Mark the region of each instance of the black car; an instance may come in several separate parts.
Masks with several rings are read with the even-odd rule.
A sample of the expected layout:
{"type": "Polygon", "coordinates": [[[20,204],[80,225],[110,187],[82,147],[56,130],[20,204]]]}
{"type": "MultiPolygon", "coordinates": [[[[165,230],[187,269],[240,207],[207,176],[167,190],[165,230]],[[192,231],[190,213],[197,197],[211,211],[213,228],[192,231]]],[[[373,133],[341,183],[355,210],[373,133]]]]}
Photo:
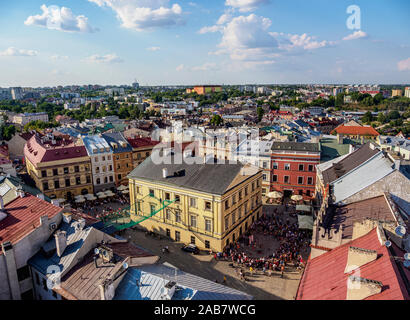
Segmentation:
{"type": "Polygon", "coordinates": [[[189,252],[195,254],[199,254],[200,251],[196,245],[192,244],[189,244],[184,246],[180,249],[186,252],[189,252]]]}

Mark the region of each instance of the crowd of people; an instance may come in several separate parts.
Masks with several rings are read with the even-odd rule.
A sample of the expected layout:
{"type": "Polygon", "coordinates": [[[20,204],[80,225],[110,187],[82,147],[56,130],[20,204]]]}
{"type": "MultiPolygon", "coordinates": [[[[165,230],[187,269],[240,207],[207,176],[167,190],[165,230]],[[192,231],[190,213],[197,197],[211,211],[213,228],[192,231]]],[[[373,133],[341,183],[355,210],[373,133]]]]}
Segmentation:
{"type": "Polygon", "coordinates": [[[81,204],[76,204],[75,201],[72,205],[72,207],[80,211],[88,214],[94,217],[99,218],[117,212],[120,208],[129,203],[125,196],[118,194],[114,196],[109,198],[102,199],[98,199],[93,201],[85,202],[81,204]],[[113,204],[117,204],[116,206],[117,208],[112,207],[113,204]]]}
{"type": "Polygon", "coordinates": [[[231,243],[222,253],[215,255],[215,259],[224,259],[232,262],[232,266],[238,266],[237,271],[242,280],[246,280],[245,276],[247,269],[251,275],[257,270],[261,271],[266,275],[271,276],[273,271],[277,271],[281,272],[281,277],[283,277],[286,267],[291,265],[300,271],[304,266],[304,261],[302,257],[302,250],[308,246],[310,237],[307,231],[300,230],[297,223],[292,223],[287,219],[274,215],[263,215],[258,221],[254,222],[248,232],[241,237],[236,243],[231,243]],[[263,234],[264,236],[271,237],[279,242],[279,247],[273,252],[266,256],[258,256],[258,252],[262,252],[263,247],[266,243],[258,243],[257,234],[263,234]]]}

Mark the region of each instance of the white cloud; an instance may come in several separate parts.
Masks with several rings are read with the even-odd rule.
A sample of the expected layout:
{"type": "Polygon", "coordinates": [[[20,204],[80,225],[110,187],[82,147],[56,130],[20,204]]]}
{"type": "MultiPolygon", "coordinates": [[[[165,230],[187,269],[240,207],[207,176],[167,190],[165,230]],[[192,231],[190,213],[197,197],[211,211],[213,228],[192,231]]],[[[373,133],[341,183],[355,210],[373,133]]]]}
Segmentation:
{"type": "Polygon", "coordinates": [[[37,51],[33,50],[18,49],[14,47],[10,47],[3,51],[0,51],[0,56],[35,56],[39,53],[37,51]]]}
{"type": "Polygon", "coordinates": [[[349,35],[343,38],[343,40],[347,41],[352,40],[361,39],[359,38],[364,38],[368,37],[368,35],[367,33],[360,30],[358,31],[356,31],[349,35]]]}
{"type": "MultiPolygon", "coordinates": [[[[329,41],[316,41],[314,37],[309,36],[305,33],[301,35],[294,34],[296,35],[289,35],[288,34],[290,43],[291,43],[289,48],[302,48],[306,50],[312,50],[325,47],[329,45],[329,41]]],[[[286,44],[284,47],[286,48],[286,44]]]]}
{"type": "Polygon", "coordinates": [[[221,26],[216,25],[212,26],[206,26],[201,28],[198,32],[200,34],[213,33],[218,32],[223,30],[223,27],[221,26]]]}
{"type": "Polygon", "coordinates": [[[41,7],[42,12],[43,13],[39,15],[29,16],[24,23],[29,26],[33,25],[45,27],[49,29],[62,31],[69,32],[94,32],[98,30],[98,29],[91,27],[88,22],[88,18],[83,15],[75,16],[70,8],[54,6],[47,7],[44,3],[41,7]]]}
{"type": "Polygon", "coordinates": [[[183,14],[182,9],[179,4],[174,4],[168,8],[169,0],[87,0],[94,3],[101,7],[106,6],[111,8],[116,13],[117,17],[121,22],[123,27],[126,28],[140,31],[157,27],[164,27],[181,24],[184,22],[182,16],[183,14]]]}
{"type": "Polygon", "coordinates": [[[177,72],[184,70],[185,67],[184,64],[180,64],[180,65],[176,67],[176,71],[179,71],[177,72]]]}
{"type": "Polygon", "coordinates": [[[256,9],[259,5],[268,3],[270,1],[268,0],[226,0],[225,5],[237,9],[241,12],[248,12],[256,9]]]}
{"type": "Polygon", "coordinates": [[[221,25],[226,23],[232,20],[232,15],[228,13],[223,13],[225,14],[221,15],[217,22],[217,25],[221,25]]]}
{"type": "Polygon", "coordinates": [[[398,62],[397,67],[398,65],[398,70],[401,71],[410,71],[410,58],[403,60],[398,62]]]}
{"type": "Polygon", "coordinates": [[[52,55],[51,58],[53,60],[67,60],[70,58],[67,56],[56,55],[58,54],[54,55],[52,55]]]}
{"type": "Polygon", "coordinates": [[[148,51],[152,51],[153,52],[161,50],[160,49],[160,47],[155,46],[147,48],[148,51]]]}
{"type": "Polygon", "coordinates": [[[94,63],[121,63],[124,61],[115,54],[113,54],[101,55],[96,54],[86,58],[86,61],[94,63]]]}
{"type": "Polygon", "coordinates": [[[191,71],[206,71],[217,70],[217,65],[214,63],[205,63],[205,64],[198,66],[193,67],[192,66],[191,71]]]}

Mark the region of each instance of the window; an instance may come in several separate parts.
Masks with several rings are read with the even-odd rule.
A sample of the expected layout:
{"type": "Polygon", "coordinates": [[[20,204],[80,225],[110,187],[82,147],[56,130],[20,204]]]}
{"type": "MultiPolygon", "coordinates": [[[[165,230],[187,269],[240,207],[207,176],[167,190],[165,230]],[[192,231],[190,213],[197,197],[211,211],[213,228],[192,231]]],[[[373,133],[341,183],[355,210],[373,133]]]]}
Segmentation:
{"type": "Polygon", "coordinates": [[[303,177],[298,177],[298,184],[303,184],[303,177]]]}
{"type": "Polygon", "coordinates": [[[96,181],[97,184],[101,184],[101,182],[100,178],[97,178],[96,181]]]}
{"type": "Polygon", "coordinates": [[[60,185],[59,180],[55,180],[57,181],[54,181],[54,185],[56,189],[60,188],[60,185]]]}
{"type": "Polygon", "coordinates": [[[195,244],[195,237],[193,236],[191,236],[191,244],[195,244]]]}
{"type": "Polygon", "coordinates": [[[313,172],[314,170],[314,166],[313,165],[309,165],[308,167],[308,171],[313,172]]]}
{"type": "Polygon", "coordinates": [[[205,240],[205,247],[206,249],[210,249],[210,242],[207,240],[205,240]]]}
{"type": "Polygon", "coordinates": [[[109,171],[112,171],[113,169],[112,165],[109,165],[109,171]]]}
{"type": "Polygon", "coordinates": [[[171,232],[170,229],[167,228],[166,231],[166,236],[169,237],[171,236],[171,232]]]}
{"type": "Polygon", "coordinates": [[[95,157],[94,160],[96,162],[98,162],[98,157],[95,157]]]}
{"type": "Polygon", "coordinates": [[[229,216],[226,216],[225,219],[225,230],[228,230],[229,226],[229,216]]]}
{"type": "Polygon", "coordinates": [[[64,169],[64,174],[68,174],[69,173],[69,169],[70,168],[66,167],[64,169]]]}
{"type": "Polygon", "coordinates": [[[121,169],[121,166],[118,162],[117,167],[117,169],[121,169]]]}
{"type": "Polygon", "coordinates": [[[191,215],[190,219],[191,217],[191,219],[190,223],[191,227],[195,227],[196,229],[197,225],[197,217],[195,215],[191,215]]]}
{"type": "Polygon", "coordinates": [[[313,183],[313,177],[308,177],[307,183],[308,185],[312,185],[313,183]]]}
{"type": "Polygon", "coordinates": [[[53,175],[56,176],[58,175],[58,169],[53,169],[53,175]]]}
{"type": "Polygon", "coordinates": [[[41,171],[42,177],[47,177],[47,171],[46,170],[43,170],[41,171]]]}
{"type": "Polygon", "coordinates": [[[175,203],[180,203],[180,196],[179,195],[175,195],[175,203]]]}
{"type": "Polygon", "coordinates": [[[175,241],[179,242],[181,238],[180,237],[180,232],[179,231],[175,231],[175,241]]]}
{"type": "Polygon", "coordinates": [[[18,269],[17,270],[18,281],[21,281],[26,279],[30,277],[30,275],[29,266],[27,265],[18,269]]]}
{"type": "Polygon", "coordinates": [[[80,177],[76,177],[76,184],[79,185],[81,184],[81,178],[80,177]]]}
{"type": "Polygon", "coordinates": [[[245,196],[249,195],[248,194],[248,186],[246,186],[245,189],[245,196]]]}
{"type": "Polygon", "coordinates": [[[106,160],[104,155],[102,158],[102,161],[105,161],[106,160]]]}
{"type": "Polygon", "coordinates": [[[113,176],[108,177],[110,178],[110,182],[113,182],[114,178],[113,180],[113,176]]]}
{"type": "Polygon", "coordinates": [[[304,165],[303,164],[299,164],[299,171],[304,171],[304,165]]]}
{"type": "Polygon", "coordinates": [[[108,178],[106,177],[104,177],[104,183],[107,184],[108,182],[108,178]]]}
{"type": "Polygon", "coordinates": [[[232,215],[232,224],[233,226],[236,222],[236,212],[233,212],[232,215]]]}
{"type": "Polygon", "coordinates": [[[212,231],[212,221],[209,219],[205,219],[205,231],[210,232],[212,231]]]}
{"type": "Polygon", "coordinates": [[[289,176],[284,176],[284,183],[289,183],[289,176]]]}
{"type": "Polygon", "coordinates": [[[150,212],[152,215],[155,211],[155,205],[151,204],[150,205],[150,212]]]}
{"type": "Polygon", "coordinates": [[[74,168],[76,173],[77,173],[81,170],[79,170],[79,166],[75,166],[74,168]]]}
{"type": "Polygon", "coordinates": [[[242,208],[241,206],[238,210],[238,220],[241,218],[242,208]]]}
{"type": "Polygon", "coordinates": [[[264,174],[262,176],[263,181],[267,181],[267,176],[268,175],[264,174]]]}
{"type": "Polygon", "coordinates": [[[211,211],[211,202],[207,201],[205,201],[205,210],[207,210],[211,211]]]}
{"type": "Polygon", "coordinates": [[[262,188],[262,194],[266,194],[266,188],[262,188]]]}
{"type": "Polygon", "coordinates": [[[238,195],[239,201],[242,199],[242,191],[239,191],[238,195]]]}
{"type": "Polygon", "coordinates": [[[229,209],[229,203],[227,199],[225,202],[225,210],[229,209]]]}
{"type": "Polygon", "coordinates": [[[70,186],[70,179],[65,179],[65,186],[68,187],[70,186]]]}
{"type": "Polygon", "coordinates": [[[197,199],[195,198],[190,198],[190,207],[197,208],[197,199]]]}
{"type": "Polygon", "coordinates": [[[252,193],[255,189],[255,185],[253,181],[252,186],[252,193]]]}
{"type": "Polygon", "coordinates": [[[311,194],[310,190],[307,190],[306,193],[307,196],[310,196],[311,194]]]}
{"type": "Polygon", "coordinates": [[[236,202],[236,195],[233,195],[232,198],[232,204],[233,206],[236,202]]]}
{"type": "Polygon", "coordinates": [[[181,213],[180,211],[176,211],[175,214],[175,220],[177,223],[181,223],[182,219],[181,221],[181,213]]]}
{"type": "Polygon", "coordinates": [[[149,195],[150,197],[154,197],[155,195],[154,190],[153,189],[149,189],[149,195]]]}
{"type": "Polygon", "coordinates": [[[290,164],[285,164],[284,166],[284,170],[285,170],[289,171],[290,169],[290,164]]]}
{"type": "Polygon", "coordinates": [[[171,220],[171,210],[170,209],[166,209],[166,214],[165,218],[168,220],[171,220]]]}
{"type": "Polygon", "coordinates": [[[272,182],[277,182],[278,180],[278,176],[277,175],[273,175],[272,178],[272,182]]]}
{"type": "Polygon", "coordinates": [[[44,182],[43,185],[43,190],[49,190],[49,187],[48,182],[44,182]]]}
{"type": "Polygon", "coordinates": [[[303,195],[303,190],[299,190],[299,195],[303,195]]]}
{"type": "Polygon", "coordinates": [[[262,165],[263,168],[267,168],[267,162],[264,161],[262,165]]]}
{"type": "Polygon", "coordinates": [[[96,167],[96,173],[99,173],[100,172],[100,168],[98,167],[96,167]]]}

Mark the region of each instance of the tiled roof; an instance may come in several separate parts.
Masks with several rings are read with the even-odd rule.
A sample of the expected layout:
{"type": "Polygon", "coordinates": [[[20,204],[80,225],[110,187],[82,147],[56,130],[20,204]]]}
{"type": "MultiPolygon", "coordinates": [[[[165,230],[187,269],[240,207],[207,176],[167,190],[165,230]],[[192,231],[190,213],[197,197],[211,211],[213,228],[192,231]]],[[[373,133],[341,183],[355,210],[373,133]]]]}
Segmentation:
{"type": "Polygon", "coordinates": [[[346,126],[342,124],[331,132],[334,133],[349,135],[374,136],[378,136],[380,135],[373,127],[369,126],[346,126]]]}
{"type": "Polygon", "coordinates": [[[410,299],[405,283],[406,283],[399,271],[399,267],[395,263],[401,263],[394,260],[388,248],[380,243],[376,228],[367,234],[334,249],[308,261],[298,289],[297,300],[345,300],[347,295],[347,288],[348,276],[353,273],[344,273],[347,262],[348,252],[350,246],[364,249],[377,251],[377,259],[362,266],[357,270],[353,271],[357,276],[360,271],[360,277],[372,280],[379,281],[383,284],[382,291],[365,299],[366,300],[406,300],[410,299]]]}
{"type": "Polygon", "coordinates": [[[320,152],[320,147],[319,143],[309,143],[289,142],[273,142],[271,150],[274,151],[279,151],[285,150],[285,151],[289,150],[290,151],[297,151],[316,152],[320,152]]]}
{"type": "Polygon", "coordinates": [[[53,205],[32,195],[26,194],[24,198],[19,197],[5,206],[5,212],[8,216],[0,222],[0,242],[10,241],[14,244],[23,238],[32,231],[40,226],[40,217],[46,215],[47,215],[50,220],[52,218],[62,211],[62,208],[53,205]]]}
{"type": "Polygon", "coordinates": [[[133,138],[135,139],[128,138],[127,140],[129,143],[133,148],[137,148],[153,146],[157,145],[159,142],[160,141],[156,141],[149,139],[151,138],[133,138]]]}

